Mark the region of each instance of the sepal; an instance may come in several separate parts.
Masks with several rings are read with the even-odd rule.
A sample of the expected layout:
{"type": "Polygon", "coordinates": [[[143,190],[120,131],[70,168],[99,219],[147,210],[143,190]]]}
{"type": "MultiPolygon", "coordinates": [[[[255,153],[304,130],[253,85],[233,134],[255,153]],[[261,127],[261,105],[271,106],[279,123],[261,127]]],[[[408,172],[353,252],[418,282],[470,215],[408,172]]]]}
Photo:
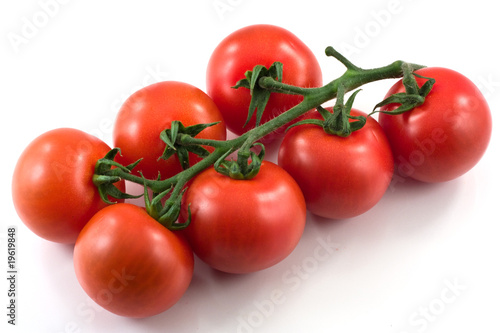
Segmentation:
{"type": "Polygon", "coordinates": [[[259,80],[264,77],[270,77],[280,82],[282,81],[283,69],[283,64],[279,62],[274,62],[268,69],[264,66],[260,65],[255,66],[252,71],[245,72],[245,76],[246,78],[239,81],[231,88],[246,88],[250,90],[251,100],[250,102],[248,115],[245,123],[243,127],[247,126],[256,111],[256,126],[260,125],[263,114],[271,93],[270,91],[259,86],[259,80]]]}
{"type": "Polygon", "coordinates": [[[108,204],[117,203],[108,199],[111,197],[120,200],[140,198],[143,195],[131,195],[120,190],[114,185],[123,179],[119,176],[119,171],[123,172],[130,173],[137,165],[141,160],[139,160],[125,167],[113,159],[120,153],[120,148],[113,148],[102,158],[98,160],[95,166],[94,174],[92,179],[94,184],[97,188],[102,201],[108,204]]]}

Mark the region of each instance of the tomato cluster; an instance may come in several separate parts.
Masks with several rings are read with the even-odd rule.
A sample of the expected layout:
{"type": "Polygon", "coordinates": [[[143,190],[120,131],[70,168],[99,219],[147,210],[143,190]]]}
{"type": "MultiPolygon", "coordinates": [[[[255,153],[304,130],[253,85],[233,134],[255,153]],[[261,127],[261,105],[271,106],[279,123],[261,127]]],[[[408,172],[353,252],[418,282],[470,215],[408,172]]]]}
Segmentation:
{"type": "MultiPolygon", "coordinates": [[[[193,274],[195,255],[214,269],[230,273],[248,273],[268,268],[283,260],[294,250],[304,231],[307,211],[329,219],[343,219],[361,215],[379,202],[390,184],[394,174],[427,182],[449,181],[467,172],[478,162],[486,150],[491,134],[491,115],[485,99],[471,81],[457,72],[442,68],[418,69],[417,84],[424,85],[424,76],[433,78],[436,82],[424,102],[407,112],[396,114],[398,103],[388,103],[381,107],[378,120],[365,112],[354,109],[348,111],[350,123],[362,117],[365,125],[346,136],[333,135],[318,124],[326,114],[338,112],[333,107],[306,113],[310,123],[295,126],[284,133],[285,126],[270,135],[264,136],[265,141],[282,140],[276,163],[267,160],[259,164],[257,174],[245,180],[229,176],[210,166],[186,183],[177,211],[179,218],[175,225],[188,225],[182,230],[169,230],[150,213],[151,202],[147,200],[144,207],[125,202],[125,181],[119,177],[96,177],[96,165],[111,149],[106,143],[77,129],[63,128],[50,131],[36,138],[20,156],[13,175],[12,194],[15,207],[24,224],[40,237],[58,243],[74,243],[74,267],[81,286],[94,301],[111,312],[126,317],[145,317],[158,314],[173,306],[187,290],[193,274]],[[100,181],[113,181],[112,192],[103,195],[100,181]]],[[[277,61],[283,64],[282,83],[303,88],[313,88],[322,86],[322,75],[317,59],[305,44],[287,30],[272,25],[255,25],[238,30],[223,40],[212,53],[207,70],[207,92],[183,82],[160,82],[146,87],[131,95],[122,106],[116,120],[113,134],[114,146],[121,149],[109,167],[128,170],[138,179],[144,179],[145,197],[150,198],[145,179],[167,179],[180,174],[182,170],[203,160],[217,148],[213,142],[225,142],[227,128],[239,137],[257,126],[255,116],[247,121],[252,96],[247,89],[233,89],[235,84],[257,65],[270,66],[277,61]],[[178,154],[165,155],[167,130],[177,133],[176,121],[187,127],[202,124],[212,125],[198,129],[196,137],[208,144],[185,153],[189,166],[180,165],[178,154]]],[[[298,94],[283,94],[272,92],[260,120],[265,124],[305,99],[298,94]]],[[[386,97],[406,91],[400,80],[389,91],[386,97]]],[[[181,153],[171,142],[173,152],[181,153]]]]}

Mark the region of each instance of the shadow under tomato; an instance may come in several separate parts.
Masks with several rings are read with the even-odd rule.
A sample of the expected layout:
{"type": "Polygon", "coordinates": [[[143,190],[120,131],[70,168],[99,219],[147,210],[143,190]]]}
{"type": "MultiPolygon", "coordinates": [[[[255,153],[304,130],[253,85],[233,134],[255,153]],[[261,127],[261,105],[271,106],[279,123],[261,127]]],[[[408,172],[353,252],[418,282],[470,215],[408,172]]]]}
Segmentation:
{"type": "Polygon", "coordinates": [[[391,241],[391,236],[395,239],[408,238],[414,238],[440,228],[447,223],[453,223],[453,218],[449,219],[454,213],[455,207],[460,206],[460,202],[465,198],[460,194],[466,191],[467,178],[463,177],[450,182],[431,184],[408,179],[394,187],[390,187],[379,202],[371,209],[363,214],[349,219],[337,220],[329,220],[312,214],[308,217],[309,225],[319,233],[325,233],[329,232],[335,234],[338,242],[348,242],[363,239],[367,242],[386,241],[391,241]]]}

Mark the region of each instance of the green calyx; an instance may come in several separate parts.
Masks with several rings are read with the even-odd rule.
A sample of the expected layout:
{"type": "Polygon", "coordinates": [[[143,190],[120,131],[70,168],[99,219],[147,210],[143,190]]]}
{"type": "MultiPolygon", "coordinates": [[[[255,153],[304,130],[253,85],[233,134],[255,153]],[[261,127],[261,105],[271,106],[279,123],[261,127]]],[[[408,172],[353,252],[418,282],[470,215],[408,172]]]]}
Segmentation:
{"type": "Polygon", "coordinates": [[[164,152],[158,159],[162,159],[166,160],[175,154],[178,156],[181,166],[184,170],[190,167],[189,158],[189,152],[193,153],[203,158],[209,155],[209,151],[200,145],[193,145],[185,144],[184,141],[197,135],[206,128],[217,125],[219,122],[204,124],[199,124],[186,127],[179,121],[172,121],[170,130],[169,128],[161,132],[160,138],[166,145],[164,152]]]}
{"type": "Polygon", "coordinates": [[[142,195],[135,196],[123,192],[117,188],[115,184],[123,179],[120,175],[124,173],[129,174],[141,160],[139,160],[127,166],[124,166],[113,160],[120,151],[120,148],[114,148],[108,152],[105,156],[97,161],[94,172],[93,178],[93,182],[97,189],[102,201],[108,204],[114,204],[109,198],[110,197],[121,200],[141,197],[142,195]]]}
{"type": "Polygon", "coordinates": [[[248,180],[254,178],[258,173],[265,155],[265,148],[263,144],[259,143],[255,143],[248,149],[243,149],[237,152],[237,160],[226,160],[227,156],[232,152],[230,151],[221,157],[214,165],[216,171],[233,179],[242,180],[248,180]],[[261,149],[259,153],[249,150],[258,145],[261,149]]]}
{"type": "Polygon", "coordinates": [[[186,228],[191,221],[191,210],[188,208],[189,219],[183,223],[177,223],[180,213],[182,196],[188,188],[184,188],[181,192],[176,192],[176,188],[170,188],[160,193],[153,193],[152,198],[150,196],[145,182],[144,189],[145,207],[148,214],[170,230],[180,230],[186,228]],[[164,203],[161,201],[168,196],[164,203]]]}
{"type": "Polygon", "coordinates": [[[353,132],[362,128],[366,122],[366,118],[362,116],[351,116],[350,114],[355,97],[361,90],[356,90],[349,98],[345,106],[343,102],[345,91],[344,85],[340,85],[338,89],[337,101],[333,109],[333,113],[329,112],[320,106],[318,109],[324,119],[323,127],[326,133],[343,137],[347,137],[353,132]]]}
{"type": "Polygon", "coordinates": [[[393,94],[375,106],[371,114],[378,112],[395,115],[409,111],[423,104],[427,95],[429,94],[435,82],[435,79],[422,76],[414,72],[415,68],[407,63],[402,64],[403,74],[403,84],[406,92],[393,94]],[[392,111],[374,111],[378,108],[393,103],[401,105],[392,111]],[[415,78],[416,77],[422,78],[428,80],[420,88],[418,85],[415,78]]]}
{"type": "Polygon", "coordinates": [[[231,88],[237,89],[241,87],[246,88],[250,90],[251,100],[249,107],[249,111],[247,119],[243,127],[246,127],[256,110],[256,126],[259,126],[267,103],[272,92],[259,86],[259,81],[261,78],[268,77],[275,79],[279,82],[282,82],[283,65],[279,62],[275,62],[268,68],[261,65],[255,66],[252,71],[248,71],[244,74],[246,78],[239,81],[231,88]]]}
{"type": "Polygon", "coordinates": [[[317,110],[321,115],[324,120],[314,119],[307,119],[296,123],[288,128],[289,129],[296,126],[307,124],[313,124],[322,127],[325,133],[342,137],[347,137],[364,126],[366,122],[366,117],[362,116],[353,116],[350,114],[356,95],[362,90],[360,89],[356,90],[349,98],[346,104],[344,103],[345,88],[341,83],[338,88],[338,93],[336,103],[333,108],[333,112],[330,112],[321,106],[317,106],[317,110]]]}

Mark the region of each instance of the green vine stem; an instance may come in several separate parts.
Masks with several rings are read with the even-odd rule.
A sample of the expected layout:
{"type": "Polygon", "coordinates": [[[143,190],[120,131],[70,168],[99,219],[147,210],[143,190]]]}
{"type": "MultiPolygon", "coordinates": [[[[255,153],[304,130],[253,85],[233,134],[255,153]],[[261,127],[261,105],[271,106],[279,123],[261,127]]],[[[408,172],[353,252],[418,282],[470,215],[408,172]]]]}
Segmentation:
{"type": "MultiPolygon", "coordinates": [[[[248,151],[261,138],[296,119],[307,112],[320,106],[324,103],[336,98],[341,84],[343,91],[347,92],[374,81],[403,77],[404,71],[411,67],[412,71],[425,67],[418,65],[412,64],[401,61],[396,61],[386,66],[372,69],[363,69],[354,65],[332,47],[328,47],[325,51],[326,55],[333,57],[345,65],[346,69],[343,75],[321,87],[315,88],[302,88],[283,83],[271,76],[265,76],[258,79],[258,86],[272,93],[279,93],[301,95],[305,98],[300,103],[273,119],[256,127],[235,139],[224,141],[201,139],[188,135],[182,134],[177,137],[176,143],[182,146],[197,145],[210,146],[214,148],[213,152],[204,157],[201,161],[170,178],[162,180],[153,180],[133,175],[127,168],[117,167],[107,171],[105,175],[94,175],[94,184],[102,186],[102,176],[110,177],[114,179],[124,179],[150,188],[153,193],[162,193],[171,189],[171,197],[176,198],[182,194],[185,186],[189,180],[205,169],[213,165],[222,157],[236,151],[248,151]]],[[[175,215],[170,219],[177,219],[175,215]]]]}

